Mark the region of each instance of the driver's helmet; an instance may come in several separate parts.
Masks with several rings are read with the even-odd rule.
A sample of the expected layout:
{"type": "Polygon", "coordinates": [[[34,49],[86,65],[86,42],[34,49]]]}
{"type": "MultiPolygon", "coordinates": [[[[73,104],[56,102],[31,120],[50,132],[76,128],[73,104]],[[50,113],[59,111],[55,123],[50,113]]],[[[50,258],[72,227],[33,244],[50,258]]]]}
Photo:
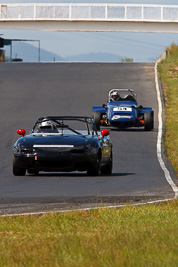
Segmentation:
{"type": "Polygon", "coordinates": [[[39,126],[39,127],[42,132],[46,131],[44,132],[49,132],[47,131],[52,132],[58,132],[57,129],[57,128],[53,122],[49,120],[45,120],[41,122],[39,126]]]}
{"type": "Polygon", "coordinates": [[[41,122],[40,127],[49,128],[53,128],[53,124],[52,121],[47,121],[45,120],[41,122]]]}
{"type": "Polygon", "coordinates": [[[117,101],[120,97],[119,93],[117,91],[113,91],[115,92],[112,92],[111,97],[111,101],[117,101]]]}

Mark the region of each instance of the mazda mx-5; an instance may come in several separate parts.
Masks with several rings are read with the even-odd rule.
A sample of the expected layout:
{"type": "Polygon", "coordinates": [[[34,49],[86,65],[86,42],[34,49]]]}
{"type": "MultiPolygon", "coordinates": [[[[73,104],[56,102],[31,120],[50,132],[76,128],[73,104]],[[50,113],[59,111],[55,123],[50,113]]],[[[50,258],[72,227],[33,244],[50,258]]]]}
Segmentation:
{"type": "Polygon", "coordinates": [[[110,134],[108,130],[97,131],[96,126],[92,118],[79,116],[50,116],[37,119],[35,124],[30,133],[26,135],[25,129],[18,129],[17,132],[21,136],[15,143],[13,147],[13,174],[16,176],[22,176],[26,174],[26,171],[29,174],[36,175],[40,172],[59,172],[82,171],[86,171],[88,175],[99,175],[100,173],[108,175],[112,173],[112,142],[109,135],[110,134]]]}

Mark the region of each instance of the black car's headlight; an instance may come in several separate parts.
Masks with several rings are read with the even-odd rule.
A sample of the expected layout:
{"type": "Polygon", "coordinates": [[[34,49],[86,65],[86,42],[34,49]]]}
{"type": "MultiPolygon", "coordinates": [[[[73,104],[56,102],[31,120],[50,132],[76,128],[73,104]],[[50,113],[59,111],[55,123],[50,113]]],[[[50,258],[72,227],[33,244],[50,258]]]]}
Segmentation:
{"type": "Polygon", "coordinates": [[[13,147],[13,152],[15,153],[19,153],[20,151],[18,147],[13,147]]]}
{"type": "Polygon", "coordinates": [[[24,147],[22,146],[14,146],[13,149],[14,154],[15,153],[28,154],[32,154],[33,153],[33,149],[24,147]]]}

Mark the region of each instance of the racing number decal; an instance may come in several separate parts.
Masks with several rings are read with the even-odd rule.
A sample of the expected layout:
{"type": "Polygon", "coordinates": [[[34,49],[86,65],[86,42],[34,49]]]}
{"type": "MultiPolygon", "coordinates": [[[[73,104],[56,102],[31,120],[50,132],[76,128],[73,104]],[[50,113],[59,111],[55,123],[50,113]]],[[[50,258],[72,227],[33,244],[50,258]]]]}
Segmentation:
{"type": "Polygon", "coordinates": [[[132,109],[133,108],[127,107],[117,107],[113,108],[113,111],[122,111],[122,112],[126,111],[126,112],[130,111],[131,113],[132,109]]]}

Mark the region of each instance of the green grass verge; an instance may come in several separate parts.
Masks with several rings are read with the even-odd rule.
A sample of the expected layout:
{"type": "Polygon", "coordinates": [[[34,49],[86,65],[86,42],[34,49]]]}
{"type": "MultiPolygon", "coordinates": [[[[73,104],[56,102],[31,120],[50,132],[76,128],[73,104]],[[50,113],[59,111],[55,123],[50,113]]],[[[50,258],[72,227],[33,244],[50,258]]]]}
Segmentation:
{"type": "Polygon", "coordinates": [[[166,115],[165,128],[166,129],[165,134],[165,140],[164,142],[167,153],[167,157],[168,159],[172,164],[177,174],[178,174],[178,46],[174,44],[173,44],[167,49],[168,53],[168,54],[167,58],[158,65],[158,70],[163,86],[165,98],[165,111],[166,115]]]}
{"type": "Polygon", "coordinates": [[[111,209],[103,209],[87,211],[78,211],[67,213],[38,216],[0,217],[0,266],[65,266],[69,267],[100,266],[148,266],[162,266],[176,267],[178,262],[178,200],[174,200],[157,205],[133,206],[127,206],[119,209],[115,208],[111,209]]]}

